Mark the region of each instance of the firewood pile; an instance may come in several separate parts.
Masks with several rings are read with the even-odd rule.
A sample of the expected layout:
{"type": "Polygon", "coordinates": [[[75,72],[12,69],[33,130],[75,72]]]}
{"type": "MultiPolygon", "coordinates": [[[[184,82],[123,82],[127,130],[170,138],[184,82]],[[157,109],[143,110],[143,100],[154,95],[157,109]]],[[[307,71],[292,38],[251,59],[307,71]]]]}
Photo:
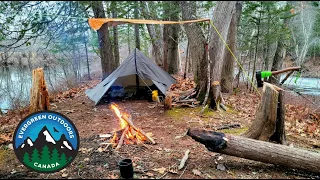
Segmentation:
{"type": "Polygon", "coordinates": [[[146,142],[153,144],[157,144],[156,143],[151,137],[152,134],[143,132],[143,131],[135,126],[132,121],[132,117],[129,113],[121,112],[120,110],[116,104],[111,104],[111,108],[114,112],[119,120],[120,128],[121,129],[113,132],[113,136],[111,135],[102,136],[100,135],[101,138],[111,138],[108,143],[102,143],[101,145],[107,144],[108,145],[112,144],[112,148],[113,147],[117,150],[119,150],[123,144],[131,144],[144,145],[145,141],[146,142]]]}
{"type": "Polygon", "coordinates": [[[167,93],[167,101],[166,99],[165,103],[169,104],[173,107],[178,107],[182,106],[193,107],[197,106],[199,103],[196,98],[193,97],[196,95],[196,91],[195,89],[196,85],[193,79],[187,77],[185,80],[182,76],[175,76],[176,80],[176,84],[172,84],[167,93]]]}

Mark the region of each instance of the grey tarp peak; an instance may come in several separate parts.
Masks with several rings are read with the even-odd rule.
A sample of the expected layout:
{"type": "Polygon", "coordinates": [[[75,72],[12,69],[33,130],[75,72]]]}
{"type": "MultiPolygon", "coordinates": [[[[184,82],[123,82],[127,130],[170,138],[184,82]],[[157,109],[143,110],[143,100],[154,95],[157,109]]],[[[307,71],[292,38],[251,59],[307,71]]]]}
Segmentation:
{"type": "Polygon", "coordinates": [[[122,77],[125,79],[121,81],[133,81],[128,78],[124,77],[137,74],[141,79],[148,79],[152,81],[164,95],[168,89],[171,85],[175,83],[175,79],[160,67],[147,57],[140,51],[138,49],[134,49],[125,60],[121,63],[119,67],[115,70],[107,77],[92,89],[87,89],[85,93],[89,98],[95,102],[95,105],[97,105],[101,99],[108,90],[116,81],[118,79],[122,77]]]}

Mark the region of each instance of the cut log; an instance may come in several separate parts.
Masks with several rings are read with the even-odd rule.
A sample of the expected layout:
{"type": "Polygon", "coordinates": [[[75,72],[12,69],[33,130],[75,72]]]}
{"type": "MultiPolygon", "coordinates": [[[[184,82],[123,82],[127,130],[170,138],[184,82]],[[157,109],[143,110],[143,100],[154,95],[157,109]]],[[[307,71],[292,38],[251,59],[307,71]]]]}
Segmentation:
{"type": "Polygon", "coordinates": [[[50,110],[50,106],[49,95],[44,77],[44,73],[42,68],[39,68],[32,71],[32,86],[30,96],[31,94],[30,100],[30,104],[29,111],[30,115],[31,113],[43,110],[50,110]]]}
{"type": "Polygon", "coordinates": [[[256,111],[255,119],[254,120],[249,128],[246,132],[242,134],[245,137],[265,141],[275,141],[284,145],[285,141],[285,133],[284,129],[285,113],[285,109],[283,101],[284,91],[280,88],[276,86],[269,83],[263,83],[263,90],[260,103],[256,111]]]}
{"type": "Polygon", "coordinates": [[[231,135],[213,131],[208,131],[201,129],[189,129],[187,135],[191,136],[194,140],[204,144],[206,148],[210,151],[253,160],[268,163],[285,166],[290,168],[301,169],[316,173],[320,173],[320,153],[310,151],[278,144],[271,143],[243,137],[231,135]]]}

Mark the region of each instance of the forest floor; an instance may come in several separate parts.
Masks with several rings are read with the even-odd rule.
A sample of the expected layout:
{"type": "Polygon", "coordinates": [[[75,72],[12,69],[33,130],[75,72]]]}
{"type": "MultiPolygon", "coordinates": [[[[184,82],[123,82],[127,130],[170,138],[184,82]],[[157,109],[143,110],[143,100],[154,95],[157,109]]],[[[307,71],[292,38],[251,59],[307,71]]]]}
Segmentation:
{"type": "MultiPolygon", "coordinates": [[[[13,151],[8,145],[11,140],[14,129],[19,121],[27,115],[27,109],[10,111],[5,115],[0,116],[0,140],[5,141],[6,137],[8,142],[2,142],[0,149],[0,178],[32,178],[51,179],[98,178],[119,179],[120,175],[117,162],[124,158],[132,158],[135,173],[133,178],[146,179],[161,179],[193,178],[197,179],[226,178],[230,179],[280,178],[288,179],[295,178],[320,178],[320,176],[303,171],[290,169],[285,167],[245,159],[211,152],[206,149],[203,145],[195,141],[188,136],[182,136],[188,128],[201,128],[212,130],[220,126],[228,124],[241,124],[240,128],[221,130],[223,132],[238,135],[246,131],[254,118],[255,111],[260,99],[257,95],[249,93],[244,88],[235,94],[223,94],[229,109],[228,111],[215,111],[206,110],[204,114],[198,114],[202,107],[190,108],[174,108],[168,111],[164,111],[162,106],[157,106],[153,103],[142,100],[125,101],[117,102],[122,111],[125,110],[131,114],[134,124],[145,132],[150,132],[157,145],[149,144],[145,146],[131,145],[123,145],[118,152],[110,146],[106,151],[101,151],[99,134],[111,133],[114,129],[119,129],[119,122],[108,104],[104,104],[94,107],[94,103],[83,93],[88,87],[92,87],[100,81],[94,80],[80,86],[59,94],[51,99],[52,110],[64,114],[74,122],[80,134],[80,150],[76,158],[71,165],[59,172],[48,174],[39,173],[28,170],[17,160],[13,151]],[[171,170],[179,164],[187,149],[191,150],[184,169],[175,172],[171,170]]],[[[286,102],[286,122],[287,144],[295,147],[304,148],[320,153],[320,112],[306,107],[300,100],[301,104],[286,102]]]]}

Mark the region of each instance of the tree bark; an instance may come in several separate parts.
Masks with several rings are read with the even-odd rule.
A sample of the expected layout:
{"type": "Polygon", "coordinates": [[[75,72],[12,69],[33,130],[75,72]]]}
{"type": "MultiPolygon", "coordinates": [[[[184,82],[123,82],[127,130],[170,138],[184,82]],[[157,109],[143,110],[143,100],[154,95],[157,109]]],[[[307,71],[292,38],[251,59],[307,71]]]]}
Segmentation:
{"type": "MultiPolygon", "coordinates": [[[[211,28],[210,37],[209,50],[209,54],[212,67],[211,76],[211,82],[216,81],[221,82],[221,75],[225,50],[226,49],[225,45],[215,30],[215,29],[211,28]]],[[[235,7],[236,1],[227,2],[225,1],[218,1],[213,16],[213,23],[217,29],[220,33],[223,39],[226,40],[227,38],[228,33],[232,17],[235,12],[235,7]]],[[[220,88],[215,88],[217,89],[212,88],[212,94],[211,101],[216,101],[219,97],[221,92],[220,88]]],[[[214,109],[217,107],[210,107],[214,109]]],[[[212,104],[212,105],[217,103],[209,103],[212,104]]]]}
{"type": "Polygon", "coordinates": [[[34,112],[45,110],[50,110],[49,94],[47,89],[46,84],[44,77],[44,72],[42,68],[39,68],[32,71],[32,86],[30,95],[30,99],[29,114],[33,113],[34,112]]]}
{"type": "MultiPolygon", "coordinates": [[[[134,26],[135,32],[135,44],[137,49],[141,50],[140,47],[140,41],[139,28],[139,24],[135,24],[134,26]]],[[[139,18],[138,9],[138,1],[135,1],[134,4],[134,18],[137,19],[139,18]]]]}
{"type": "MultiPolygon", "coordinates": [[[[259,18],[257,24],[257,29],[256,42],[254,56],[254,60],[252,73],[252,77],[251,82],[254,82],[255,73],[256,69],[257,56],[258,52],[259,41],[260,29],[261,19],[262,13],[260,8],[259,18]]],[[[255,85],[251,85],[250,92],[252,91],[252,92],[254,91],[254,87],[253,86],[255,85]]],[[[262,9],[262,2],[260,2],[260,6],[262,9]]]]}
{"type": "MultiPolygon", "coordinates": [[[[200,24],[196,23],[192,23],[188,24],[184,24],[183,26],[185,30],[187,35],[188,41],[190,44],[189,48],[191,60],[188,61],[193,63],[191,64],[193,65],[189,64],[189,68],[192,68],[197,86],[196,88],[198,91],[202,89],[202,92],[203,96],[199,97],[201,100],[204,99],[205,93],[207,88],[206,87],[207,82],[208,78],[207,75],[207,71],[208,61],[208,52],[206,49],[206,40],[203,32],[200,26],[200,24]]],[[[185,20],[189,20],[196,19],[196,1],[179,1],[182,14],[182,19],[185,20]]]]}
{"type": "MultiPolygon", "coordinates": [[[[275,71],[281,69],[282,67],[283,62],[285,57],[286,57],[286,47],[289,42],[288,43],[286,39],[281,36],[280,35],[278,42],[277,47],[274,58],[272,64],[272,66],[271,71],[275,71]]],[[[270,83],[278,85],[280,81],[280,77],[276,75],[270,77],[269,80],[270,83]]],[[[285,19],[283,22],[283,28],[287,27],[288,23],[288,19],[285,19]]],[[[287,3],[288,5],[288,2],[287,3]]]]}
{"type": "Polygon", "coordinates": [[[315,152],[287,146],[283,145],[246,138],[212,131],[208,131],[201,129],[188,129],[187,135],[191,136],[194,140],[203,144],[210,151],[253,160],[268,163],[285,166],[290,168],[301,169],[306,170],[311,172],[320,173],[320,154],[315,152]]]}
{"type": "Polygon", "coordinates": [[[284,124],[285,119],[284,115],[285,113],[285,109],[283,103],[283,93],[281,89],[271,84],[265,82],[263,86],[263,91],[260,103],[258,108],[256,112],[255,118],[248,130],[242,136],[263,141],[268,141],[272,140],[281,143],[285,143],[284,124]],[[282,95],[278,95],[281,93],[282,95]]]}
{"type": "Polygon", "coordinates": [[[185,65],[183,78],[186,79],[187,72],[188,62],[189,52],[189,48],[190,44],[188,40],[187,47],[187,49],[185,59],[185,65]]]}
{"type": "MultiPolygon", "coordinates": [[[[102,79],[105,79],[112,71],[112,66],[113,56],[111,47],[111,43],[109,35],[109,31],[107,23],[105,23],[97,32],[98,35],[99,47],[101,58],[102,75],[102,79]]],[[[92,4],[92,9],[94,13],[94,17],[97,18],[106,18],[103,6],[102,1],[93,1],[92,4]]]]}
{"type": "MultiPolygon", "coordinates": [[[[168,72],[169,67],[168,62],[168,48],[169,32],[169,25],[165,25],[167,24],[163,25],[163,66],[164,70],[168,72]]],[[[167,20],[166,18],[165,20],[167,20]]]]}
{"type": "MultiPolygon", "coordinates": [[[[177,73],[178,69],[178,53],[179,37],[180,25],[176,24],[172,24],[174,25],[169,25],[169,30],[168,49],[168,59],[169,63],[168,72],[169,74],[173,74],[177,73]]],[[[170,21],[178,21],[179,19],[179,12],[176,10],[179,9],[179,5],[177,1],[171,1],[170,4],[171,8],[173,8],[170,15],[170,21]]]]}
{"type": "Polygon", "coordinates": [[[88,54],[87,42],[86,35],[84,37],[84,41],[86,56],[87,70],[88,76],[88,80],[91,80],[90,73],[89,61],[88,54]]]}
{"type": "MultiPolygon", "coordinates": [[[[118,30],[117,26],[114,26],[113,29],[113,47],[114,59],[114,63],[112,69],[113,70],[114,70],[118,67],[120,62],[119,49],[118,31],[118,30]]],[[[117,5],[117,1],[111,1],[112,17],[112,18],[116,18],[118,17],[117,12],[117,8],[116,10],[117,5]]]]}
{"type": "MultiPolygon", "coordinates": [[[[233,91],[234,70],[234,58],[227,48],[226,50],[222,72],[221,79],[221,91],[227,93],[229,93],[233,91]]],[[[227,43],[231,51],[236,55],[237,33],[237,27],[238,27],[241,15],[242,7],[242,3],[239,1],[237,1],[236,6],[236,11],[233,15],[231,21],[228,34],[227,43]]]]}
{"type": "MultiPolygon", "coordinates": [[[[152,46],[152,51],[155,58],[155,63],[161,67],[163,66],[162,49],[162,42],[160,37],[158,37],[155,27],[155,25],[150,24],[146,24],[149,35],[151,40],[152,46]]],[[[141,9],[140,9],[145,19],[153,19],[155,18],[151,18],[150,13],[148,6],[148,3],[152,3],[153,2],[140,1],[141,7],[141,9]]]]}
{"type": "MultiPolygon", "coordinates": [[[[286,49],[283,41],[281,37],[278,42],[277,48],[276,51],[272,65],[271,71],[275,71],[281,69],[286,52],[286,49]]],[[[274,84],[278,85],[280,80],[278,75],[274,75],[270,77],[269,78],[269,82],[273,84],[274,84]]]]}

